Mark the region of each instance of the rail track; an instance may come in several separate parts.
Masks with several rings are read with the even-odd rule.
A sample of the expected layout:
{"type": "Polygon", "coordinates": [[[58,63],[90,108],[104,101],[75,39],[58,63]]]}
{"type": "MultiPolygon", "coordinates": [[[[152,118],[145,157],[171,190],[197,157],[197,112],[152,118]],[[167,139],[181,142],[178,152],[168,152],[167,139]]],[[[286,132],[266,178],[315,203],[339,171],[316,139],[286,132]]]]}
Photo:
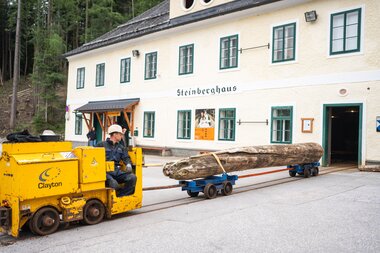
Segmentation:
{"type": "MultiPolygon", "coordinates": [[[[184,192],[185,197],[182,198],[158,202],[145,205],[140,209],[135,210],[131,212],[134,215],[153,212],[162,210],[174,207],[186,205],[203,201],[212,201],[205,198],[201,194],[199,197],[191,198],[184,192]]],[[[293,177],[289,177],[288,173],[284,173],[284,177],[267,181],[240,186],[235,186],[232,194],[234,195],[243,193],[268,187],[282,184],[300,180],[308,180],[301,176],[293,177]]],[[[329,167],[324,167],[320,169],[319,176],[322,176],[328,174],[357,168],[357,166],[353,164],[346,164],[342,165],[329,167]]],[[[178,185],[174,185],[159,187],[149,187],[143,189],[147,190],[163,190],[182,186],[177,184],[178,185]]]]}

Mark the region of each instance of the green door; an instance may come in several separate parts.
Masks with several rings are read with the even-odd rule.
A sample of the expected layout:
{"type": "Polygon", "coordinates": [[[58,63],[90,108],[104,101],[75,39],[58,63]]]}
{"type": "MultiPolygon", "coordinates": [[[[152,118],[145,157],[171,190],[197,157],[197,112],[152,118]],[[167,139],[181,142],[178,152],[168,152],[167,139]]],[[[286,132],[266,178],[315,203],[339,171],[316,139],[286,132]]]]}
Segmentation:
{"type": "MultiPolygon", "coordinates": [[[[101,126],[99,122],[98,117],[95,116],[94,119],[94,125],[96,132],[96,137],[97,143],[101,142],[102,140],[103,132],[101,126]]],[[[101,115],[101,120],[103,117],[103,115],[101,115]]]]}

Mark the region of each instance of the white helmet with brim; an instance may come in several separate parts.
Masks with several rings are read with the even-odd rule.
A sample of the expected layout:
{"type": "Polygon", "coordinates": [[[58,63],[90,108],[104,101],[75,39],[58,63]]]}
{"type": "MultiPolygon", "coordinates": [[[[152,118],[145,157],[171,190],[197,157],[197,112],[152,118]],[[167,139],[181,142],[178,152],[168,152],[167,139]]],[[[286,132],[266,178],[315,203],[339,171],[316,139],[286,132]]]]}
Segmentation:
{"type": "Polygon", "coordinates": [[[115,124],[111,125],[108,129],[108,133],[111,134],[116,132],[119,133],[123,133],[122,130],[121,126],[117,124],[115,124]]]}

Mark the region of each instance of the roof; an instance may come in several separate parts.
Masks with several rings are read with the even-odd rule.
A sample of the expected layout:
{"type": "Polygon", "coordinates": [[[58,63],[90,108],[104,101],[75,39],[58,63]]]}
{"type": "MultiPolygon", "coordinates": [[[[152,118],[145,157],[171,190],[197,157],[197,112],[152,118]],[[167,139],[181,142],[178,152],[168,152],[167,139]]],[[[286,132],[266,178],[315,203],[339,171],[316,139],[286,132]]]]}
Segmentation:
{"type": "Polygon", "coordinates": [[[139,103],[140,99],[138,98],[135,98],[131,99],[112,100],[102,101],[91,101],[84,105],[75,110],[83,113],[96,112],[98,112],[119,111],[124,110],[129,107],[130,107],[139,103]]]}
{"type": "Polygon", "coordinates": [[[199,11],[171,19],[169,17],[169,12],[170,8],[169,4],[170,0],[164,0],[164,1],[140,15],[92,41],[64,54],[63,57],[68,57],[88,51],[99,48],[140,37],[153,33],[196,22],[203,20],[236,12],[269,4],[284,0],[237,0],[199,11]]]}

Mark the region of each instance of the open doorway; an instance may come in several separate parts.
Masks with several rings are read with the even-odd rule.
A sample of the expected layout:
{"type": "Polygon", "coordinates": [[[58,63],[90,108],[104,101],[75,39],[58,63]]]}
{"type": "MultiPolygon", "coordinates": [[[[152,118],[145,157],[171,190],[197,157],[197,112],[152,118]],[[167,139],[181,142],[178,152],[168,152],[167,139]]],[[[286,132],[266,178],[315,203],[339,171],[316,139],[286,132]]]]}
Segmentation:
{"type": "Polygon", "coordinates": [[[362,108],[362,104],[345,104],[343,105],[324,105],[324,127],[323,134],[324,138],[323,143],[324,150],[323,165],[328,166],[339,163],[350,163],[361,164],[361,134],[362,108]]]}
{"type": "MultiPolygon", "coordinates": [[[[103,131],[101,126],[103,122],[99,122],[98,117],[95,116],[94,118],[94,122],[93,126],[95,127],[96,134],[96,138],[97,142],[101,142],[103,139],[103,131]]],[[[103,115],[100,115],[100,119],[103,120],[103,115]]]]}

